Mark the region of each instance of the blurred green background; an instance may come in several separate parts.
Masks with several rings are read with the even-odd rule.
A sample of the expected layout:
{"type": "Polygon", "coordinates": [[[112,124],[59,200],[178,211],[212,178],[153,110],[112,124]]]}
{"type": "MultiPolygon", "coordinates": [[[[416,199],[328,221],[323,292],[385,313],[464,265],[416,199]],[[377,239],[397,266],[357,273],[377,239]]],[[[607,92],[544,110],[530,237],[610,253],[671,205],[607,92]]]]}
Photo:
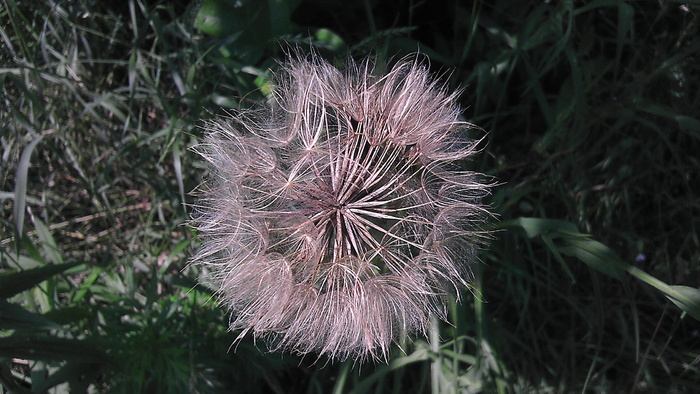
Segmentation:
{"type": "Polygon", "coordinates": [[[0,382],[3,393],[123,392],[128,393],[559,393],[580,392],[695,393],[700,391],[700,1],[630,1],[286,0],[118,1],[80,0],[0,0],[0,203],[0,382]],[[481,254],[472,294],[449,306],[449,323],[440,323],[440,343],[418,337],[396,349],[388,364],[357,364],[268,352],[248,338],[232,347],[236,333],[227,332],[228,318],[206,286],[197,284],[198,268],[186,265],[198,238],[187,225],[189,192],[201,182],[207,168],[188,148],[199,142],[201,120],[246,106],[268,94],[270,72],[291,48],[312,49],[336,63],[371,55],[389,61],[417,51],[429,57],[431,67],[451,89],[460,89],[466,118],[489,132],[483,153],[469,165],[500,180],[489,202],[498,217],[491,246],[481,254]]]}

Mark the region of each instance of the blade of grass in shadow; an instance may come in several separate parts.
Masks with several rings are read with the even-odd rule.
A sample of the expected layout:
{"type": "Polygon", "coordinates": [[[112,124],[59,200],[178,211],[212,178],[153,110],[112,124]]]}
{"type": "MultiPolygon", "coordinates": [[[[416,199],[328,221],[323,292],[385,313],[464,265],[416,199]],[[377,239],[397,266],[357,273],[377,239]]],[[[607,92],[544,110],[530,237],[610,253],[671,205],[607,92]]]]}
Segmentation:
{"type": "Polygon", "coordinates": [[[0,300],[0,329],[7,330],[21,330],[25,332],[28,330],[63,330],[63,327],[39,314],[30,312],[18,305],[9,303],[3,300],[0,300]]]}
{"type": "MultiPolygon", "coordinates": [[[[69,388],[68,392],[86,392],[90,382],[101,374],[103,370],[93,363],[87,362],[70,362],[62,366],[45,379],[38,387],[34,388],[32,392],[39,393],[47,392],[47,390],[65,382],[69,384],[69,388]]],[[[57,388],[55,392],[61,392],[57,388]]]]}
{"type": "Polygon", "coordinates": [[[426,347],[420,347],[410,355],[395,358],[386,365],[380,365],[374,373],[365,378],[349,391],[348,394],[360,394],[367,393],[371,387],[375,382],[391,372],[405,367],[410,364],[423,361],[430,359],[429,349],[426,347]]]}
{"type": "Polygon", "coordinates": [[[42,246],[48,260],[55,264],[62,264],[64,261],[57,244],[48,226],[45,225],[40,219],[36,217],[32,217],[38,235],[41,241],[42,246]]]}
{"type": "Polygon", "coordinates": [[[82,264],[82,262],[72,262],[55,265],[47,265],[43,267],[7,274],[0,275],[0,298],[8,298],[25,290],[27,290],[48,279],[69,269],[82,264]]]}
{"type": "Polygon", "coordinates": [[[558,247],[559,251],[566,255],[572,256],[577,258],[598,271],[619,280],[622,278],[622,273],[629,268],[629,264],[618,258],[614,252],[601,243],[590,239],[579,238],[579,239],[565,238],[566,244],[558,247]]]}
{"type": "Polygon", "coordinates": [[[666,297],[682,310],[697,320],[700,320],[700,289],[682,285],[669,285],[636,267],[630,266],[627,270],[631,275],[664,293],[666,297]]]}
{"type": "Polygon", "coordinates": [[[639,110],[655,115],[675,120],[677,123],[681,131],[687,132],[695,138],[700,138],[700,120],[690,116],[680,114],[668,107],[655,104],[644,103],[637,106],[639,110]]]}
{"type": "Polygon", "coordinates": [[[27,192],[27,187],[29,164],[33,150],[43,137],[39,136],[28,144],[23,151],[18,164],[15,179],[15,188],[14,192],[15,196],[14,203],[14,210],[15,230],[18,235],[22,234],[24,222],[24,213],[26,204],[27,192]]]}
{"type": "Polygon", "coordinates": [[[173,167],[175,172],[177,184],[181,199],[180,204],[182,206],[184,214],[187,215],[187,211],[185,203],[186,202],[185,197],[184,184],[183,180],[182,167],[180,153],[180,146],[179,140],[176,139],[172,147],[173,159],[173,167]]]}
{"type": "Polygon", "coordinates": [[[36,336],[27,337],[16,335],[10,337],[0,338],[0,356],[33,360],[41,360],[45,361],[54,360],[58,361],[71,360],[99,363],[104,363],[110,359],[105,352],[101,350],[101,346],[95,341],[60,338],[45,336],[40,337],[36,336]]]}
{"type": "Polygon", "coordinates": [[[679,285],[669,285],[638,268],[625,262],[611,249],[605,245],[588,237],[584,234],[571,231],[576,228],[572,223],[542,218],[520,218],[515,220],[501,223],[501,227],[519,227],[526,231],[529,238],[550,234],[554,238],[553,232],[560,232],[560,237],[564,244],[557,247],[560,253],[577,258],[596,270],[614,278],[622,280],[622,275],[625,271],[634,277],[660,291],[684,312],[700,321],[700,289],[679,285]]]}
{"type": "Polygon", "coordinates": [[[348,377],[354,363],[354,360],[347,360],[342,363],[341,368],[338,375],[337,381],[335,385],[333,390],[333,394],[342,394],[348,377]]]}

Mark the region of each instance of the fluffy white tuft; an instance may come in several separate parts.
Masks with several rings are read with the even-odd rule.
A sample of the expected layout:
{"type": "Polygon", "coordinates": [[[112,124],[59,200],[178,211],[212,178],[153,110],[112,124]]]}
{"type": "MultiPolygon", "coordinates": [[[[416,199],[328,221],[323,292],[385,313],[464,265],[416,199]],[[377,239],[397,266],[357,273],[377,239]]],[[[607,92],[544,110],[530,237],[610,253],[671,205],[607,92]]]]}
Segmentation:
{"type": "Polygon", "coordinates": [[[392,344],[410,333],[425,333],[432,313],[444,318],[445,295],[468,285],[477,247],[483,237],[479,227],[489,215],[480,200],[489,190],[478,174],[462,170],[463,161],[476,153],[477,141],[466,138],[472,125],[460,119],[461,110],[451,95],[431,77],[426,67],[415,61],[400,61],[385,75],[376,75],[371,62],[349,63],[343,72],[316,57],[286,62],[270,101],[260,109],[243,111],[207,123],[205,141],[195,149],[210,164],[211,176],[199,190],[201,196],[192,220],[204,242],[193,260],[211,270],[223,304],[232,311],[231,328],[268,339],[273,348],[305,354],[312,352],[333,358],[386,359],[392,344]]]}

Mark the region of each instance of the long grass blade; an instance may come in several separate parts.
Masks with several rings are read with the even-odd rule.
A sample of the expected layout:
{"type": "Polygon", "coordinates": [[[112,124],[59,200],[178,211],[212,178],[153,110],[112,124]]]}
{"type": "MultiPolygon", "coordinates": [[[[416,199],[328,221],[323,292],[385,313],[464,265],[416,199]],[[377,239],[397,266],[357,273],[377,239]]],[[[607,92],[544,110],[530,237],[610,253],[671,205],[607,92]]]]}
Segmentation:
{"type": "Polygon", "coordinates": [[[42,139],[41,135],[30,142],[23,151],[18,164],[15,177],[14,204],[14,211],[15,229],[17,234],[21,235],[23,231],[27,193],[27,187],[29,167],[32,153],[37,145],[42,139]]]}

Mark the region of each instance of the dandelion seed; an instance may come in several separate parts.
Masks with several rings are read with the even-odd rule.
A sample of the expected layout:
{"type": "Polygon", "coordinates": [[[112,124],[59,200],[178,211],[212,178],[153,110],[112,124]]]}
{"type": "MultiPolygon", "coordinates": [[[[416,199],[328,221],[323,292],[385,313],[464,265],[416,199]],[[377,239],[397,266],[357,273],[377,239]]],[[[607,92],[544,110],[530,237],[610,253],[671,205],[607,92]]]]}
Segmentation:
{"type": "Polygon", "coordinates": [[[350,63],[343,72],[315,56],[286,63],[268,103],[256,110],[245,110],[207,123],[205,141],[195,149],[210,164],[212,175],[200,189],[201,196],[192,220],[203,241],[194,261],[209,269],[223,303],[231,312],[230,328],[267,340],[273,348],[302,354],[315,353],[337,359],[387,359],[392,344],[413,333],[425,334],[432,314],[445,318],[445,297],[468,285],[476,251],[483,237],[479,227],[489,215],[480,200],[489,192],[480,175],[462,169],[463,161],[476,153],[478,141],[466,137],[473,125],[460,120],[461,110],[454,100],[419,61],[402,60],[385,75],[376,75],[371,62],[350,63]]]}

